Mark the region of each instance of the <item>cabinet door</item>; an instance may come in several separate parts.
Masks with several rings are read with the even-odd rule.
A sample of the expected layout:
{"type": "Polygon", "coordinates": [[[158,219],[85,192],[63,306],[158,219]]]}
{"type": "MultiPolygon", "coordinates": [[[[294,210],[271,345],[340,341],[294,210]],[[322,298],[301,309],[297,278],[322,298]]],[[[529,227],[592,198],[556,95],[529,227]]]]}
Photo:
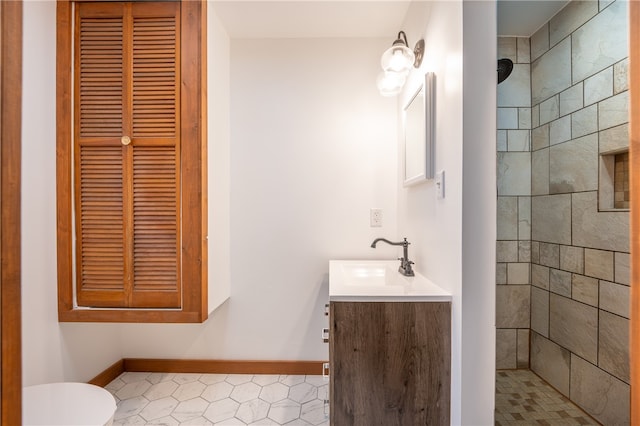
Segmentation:
{"type": "Polygon", "coordinates": [[[358,302],[332,302],[330,309],[330,352],[331,374],[330,384],[331,424],[339,426],[344,425],[449,425],[450,408],[450,303],[420,303],[388,302],[380,303],[358,302]]]}

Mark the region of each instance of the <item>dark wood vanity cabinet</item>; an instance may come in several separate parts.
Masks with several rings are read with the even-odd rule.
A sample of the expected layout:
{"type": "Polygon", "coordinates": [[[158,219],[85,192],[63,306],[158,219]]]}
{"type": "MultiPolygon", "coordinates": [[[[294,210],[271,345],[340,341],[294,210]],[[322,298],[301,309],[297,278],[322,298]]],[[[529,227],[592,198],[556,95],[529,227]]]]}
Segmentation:
{"type": "Polygon", "coordinates": [[[408,426],[429,425],[440,426],[450,424],[451,302],[332,302],[330,304],[330,421],[332,426],[375,426],[408,426]]]}

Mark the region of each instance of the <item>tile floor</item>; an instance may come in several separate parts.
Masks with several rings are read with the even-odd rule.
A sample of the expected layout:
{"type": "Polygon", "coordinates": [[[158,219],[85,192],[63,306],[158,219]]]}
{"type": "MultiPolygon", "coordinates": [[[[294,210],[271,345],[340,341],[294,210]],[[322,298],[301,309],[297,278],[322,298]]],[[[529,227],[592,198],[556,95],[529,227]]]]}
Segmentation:
{"type": "Polygon", "coordinates": [[[554,389],[530,370],[498,370],[496,374],[496,393],[495,426],[525,425],[545,425],[549,426],[564,425],[600,425],[568,399],[554,389]]]}
{"type": "MultiPolygon", "coordinates": [[[[317,425],[329,426],[328,407],[324,402],[328,392],[328,382],[320,376],[243,375],[151,373],[136,373],[128,372],[121,375],[105,387],[116,397],[118,405],[113,425],[145,424],[150,425],[294,425],[300,426],[317,425]]],[[[495,426],[530,425],[595,425],[599,424],[566,398],[529,370],[501,370],[496,373],[496,401],[495,426]]]]}
{"type": "Polygon", "coordinates": [[[294,425],[300,426],[317,425],[329,425],[328,406],[324,402],[328,393],[328,381],[319,376],[247,375],[151,373],[127,372],[121,375],[105,387],[116,397],[117,409],[114,419],[114,425],[144,424],[151,425],[294,425]]]}

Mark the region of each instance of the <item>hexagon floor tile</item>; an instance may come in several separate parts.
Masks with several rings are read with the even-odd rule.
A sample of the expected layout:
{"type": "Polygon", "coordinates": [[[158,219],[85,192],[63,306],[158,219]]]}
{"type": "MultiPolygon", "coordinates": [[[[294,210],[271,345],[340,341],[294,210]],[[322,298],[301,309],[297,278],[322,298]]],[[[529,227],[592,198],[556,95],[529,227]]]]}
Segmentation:
{"type": "Polygon", "coordinates": [[[113,425],[145,424],[182,425],[220,425],[224,426],[241,425],[329,425],[328,407],[323,403],[327,393],[328,382],[320,376],[249,375],[140,373],[124,373],[105,387],[115,396],[118,405],[113,425]]]}

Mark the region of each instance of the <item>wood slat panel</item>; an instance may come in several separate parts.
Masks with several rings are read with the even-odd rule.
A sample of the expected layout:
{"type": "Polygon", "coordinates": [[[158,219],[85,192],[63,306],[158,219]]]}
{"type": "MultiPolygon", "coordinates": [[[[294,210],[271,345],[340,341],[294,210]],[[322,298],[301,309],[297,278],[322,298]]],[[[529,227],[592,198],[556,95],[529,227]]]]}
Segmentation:
{"type": "Polygon", "coordinates": [[[79,74],[79,121],[80,125],[79,134],[80,138],[91,137],[118,137],[122,135],[123,127],[123,83],[124,79],[123,64],[123,17],[80,17],[79,22],[78,50],[79,74]]]}
{"type": "Polygon", "coordinates": [[[162,17],[140,17],[136,16],[133,20],[133,133],[134,137],[176,137],[177,109],[178,67],[177,54],[178,50],[177,43],[179,39],[177,29],[176,16],[162,17]]]}
{"type": "MultiPolygon", "coordinates": [[[[120,295],[124,289],[123,216],[123,171],[122,148],[118,146],[81,146],[79,156],[79,198],[78,215],[80,235],[78,241],[79,261],[79,277],[78,300],[79,304],[91,306],[97,294],[90,296],[84,293],[99,291],[118,291],[120,295]]],[[[105,305],[101,302],[98,306],[105,305]]]]}
{"type": "Polygon", "coordinates": [[[179,192],[177,167],[178,159],[175,147],[136,147],[133,156],[133,187],[134,275],[133,280],[134,291],[178,291],[179,287],[179,202],[178,196],[179,192]]]}

